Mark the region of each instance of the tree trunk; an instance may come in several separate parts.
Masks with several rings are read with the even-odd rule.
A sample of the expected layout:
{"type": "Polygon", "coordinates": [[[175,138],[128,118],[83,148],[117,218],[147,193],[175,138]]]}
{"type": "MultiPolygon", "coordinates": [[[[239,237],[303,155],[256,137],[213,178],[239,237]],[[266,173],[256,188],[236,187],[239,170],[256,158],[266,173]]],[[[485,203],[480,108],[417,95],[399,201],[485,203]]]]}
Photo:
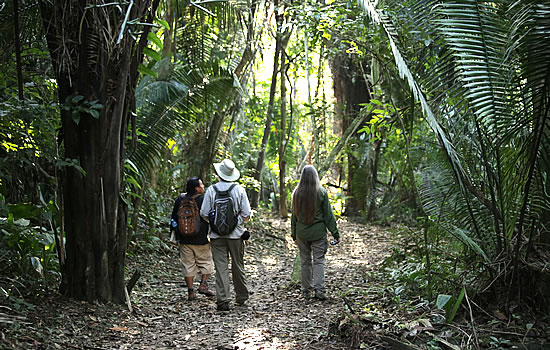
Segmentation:
{"type": "MultiPolygon", "coordinates": [[[[256,181],[261,182],[261,173],[263,168],[265,157],[266,148],[270,133],[273,116],[274,103],[277,81],[277,77],[279,69],[279,58],[281,50],[282,35],[280,19],[278,17],[277,24],[276,45],[275,49],[273,69],[270,92],[265,125],[261,144],[257,162],[253,176],[256,181]]],[[[252,208],[257,208],[259,203],[259,191],[253,191],[251,196],[250,203],[252,208]]],[[[275,0],[275,8],[278,8],[278,1],[275,0]]]]}
{"type": "Polygon", "coordinates": [[[23,78],[22,73],[21,52],[20,37],[19,14],[19,0],[13,0],[14,31],[15,49],[16,61],[16,65],[18,88],[18,96],[19,100],[23,100],[24,96],[23,91],[23,78]]]}
{"type": "Polygon", "coordinates": [[[158,5],[158,0],[137,0],[123,8],[121,13],[119,6],[92,7],[84,0],[67,2],[55,0],[51,2],[41,1],[41,13],[58,85],[60,103],[65,103],[61,111],[62,130],[66,158],[73,160],[75,165],[67,167],[64,178],[65,229],[67,238],[66,287],[62,292],[68,296],[79,299],[124,302],[125,298],[124,274],[127,226],[127,206],[120,196],[123,186],[123,167],[125,146],[130,115],[135,109],[134,93],[138,78],[137,68],[142,59],[150,26],[135,28],[141,31],[139,44],[128,32],[128,19],[136,19],[140,22],[152,23],[152,15],[158,5]]]}
{"type": "Polygon", "coordinates": [[[281,106],[280,119],[279,142],[279,198],[280,196],[279,205],[279,216],[282,218],[288,218],[288,210],[286,188],[285,177],[286,179],[286,143],[287,145],[286,134],[287,103],[286,96],[286,80],[285,76],[287,67],[286,61],[285,50],[282,50],[281,55],[281,71],[280,76],[281,106]]]}
{"type": "Polygon", "coordinates": [[[212,163],[214,159],[216,150],[216,144],[221,129],[222,129],[224,121],[224,113],[216,112],[211,122],[209,127],[204,156],[200,171],[200,179],[207,179],[209,174],[210,174],[212,163]]]}
{"type": "MultiPolygon", "coordinates": [[[[343,130],[347,130],[354,119],[353,116],[357,114],[360,109],[360,104],[370,101],[371,97],[371,93],[366,82],[357,65],[353,60],[347,57],[337,57],[331,62],[331,66],[333,73],[334,89],[334,93],[338,103],[341,107],[337,108],[337,114],[341,117],[343,130]]],[[[347,178],[348,186],[348,198],[346,201],[346,215],[358,215],[365,207],[365,198],[358,197],[359,192],[365,192],[357,189],[358,185],[354,178],[356,178],[355,173],[360,169],[360,162],[353,154],[353,152],[348,152],[347,156],[348,168],[348,174],[347,178]]]]}

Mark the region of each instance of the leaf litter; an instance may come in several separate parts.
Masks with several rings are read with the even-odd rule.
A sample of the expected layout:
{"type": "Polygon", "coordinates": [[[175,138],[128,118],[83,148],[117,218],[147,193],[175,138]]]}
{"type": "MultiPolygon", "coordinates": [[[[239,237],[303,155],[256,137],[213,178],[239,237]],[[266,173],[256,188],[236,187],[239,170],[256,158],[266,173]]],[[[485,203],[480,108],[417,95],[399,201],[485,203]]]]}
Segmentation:
{"type": "MultiPolygon", "coordinates": [[[[456,333],[443,326],[444,317],[420,299],[407,301],[408,309],[395,300],[395,295],[377,272],[386,258],[390,256],[396,239],[395,235],[381,228],[340,219],[338,223],[341,234],[341,243],[328,249],[325,271],[325,280],[328,297],[326,301],[306,300],[301,296],[299,284],[290,280],[297,250],[290,237],[290,221],[271,218],[264,218],[253,223],[250,240],[246,242],[245,265],[251,298],[245,307],[239,306],[232,299],[229,312],[216,311],[215,299],[198,294],[196,301],[187,301],[187,293],[176,247],[165,246],[157,249],[134,246],[127,258],[127,276],[139,269],[141,275],[130,295],[132,312],[124,305],[108,303],[88,303],[54,295],[39,297],[26,312],[18,312],[6,306],[0,307],[0,349],[250,349],[388,349],[392,348],[413,349],[424,348],[428,341],[445,348],[456,348],[449,340],[456,333]]],[[[214,275],[208,283],[214,288],[214,275]]]]}

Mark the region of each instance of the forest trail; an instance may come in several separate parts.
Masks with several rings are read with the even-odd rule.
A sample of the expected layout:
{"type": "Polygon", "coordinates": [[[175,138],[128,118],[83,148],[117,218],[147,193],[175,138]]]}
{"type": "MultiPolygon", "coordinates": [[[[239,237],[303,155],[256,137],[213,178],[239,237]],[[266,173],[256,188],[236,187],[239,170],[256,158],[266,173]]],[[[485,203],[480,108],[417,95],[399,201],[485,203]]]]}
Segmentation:
{"type": "MultiPolygon", "coordinates": [[[[32,343],[39,348],[114,349],[341,349],[349,348],[337,337],[328,335],[329,328],[345,310],[342,294],[352,301],[353,295],[368,289],[367,275],[390,252],[388,234],[376,228],[340,220],[338,224],[341,235],[341,243],[328,249],[326,267],[326,281],[328,301],[306,300],[301,296],[299,288],[290,284],[296,248],[289,235],[289,221],[271,220],[266,224],[265,219],[262,226],[272,228],[254,230],[246,248],[245,262],[251,296],[248,305],[244,307],[235,304],[233,295],[230,312],[216,312],[215,300],[199,294],[197,300],[189,303],[175,246],[160,253],[141,251],[128,259],[128,276],[136,269],[141,269],[142,275],[131,294],[133,313],[118,305],[96,305],[56,298],[48,305],[39,306],[26,338],[19,339],[19,344],[32,343]],[[40,332],[33,336],[33,329],[40,332]]],[[[214,282],[212,276],[210,283],[213,288],[214,282]]]]}

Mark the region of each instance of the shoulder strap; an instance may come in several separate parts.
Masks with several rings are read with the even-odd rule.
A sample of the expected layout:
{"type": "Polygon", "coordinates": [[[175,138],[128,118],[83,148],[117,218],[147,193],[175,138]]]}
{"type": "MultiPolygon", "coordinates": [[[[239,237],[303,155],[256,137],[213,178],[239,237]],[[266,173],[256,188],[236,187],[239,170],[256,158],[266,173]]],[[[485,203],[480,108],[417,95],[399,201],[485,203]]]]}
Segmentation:
{"type": "Polygon", "coordinates": [[[228,189],[227,191],[230,192],[231,192],[231,191],[236,185],[234,182],[228,189]]]}
{"type": "Polygon", "coordinates": [[[202,194],[199,193],[197,193],[193,195],[192,198],[193,199],[195,199],[202,194]]]}
{"type": "Polygon", "coordinates": [[[217,187],[216,186],[216,185],[211,186],[213,187],[217,195],[218,192],[219,194],[219,191],[217,187]]]}

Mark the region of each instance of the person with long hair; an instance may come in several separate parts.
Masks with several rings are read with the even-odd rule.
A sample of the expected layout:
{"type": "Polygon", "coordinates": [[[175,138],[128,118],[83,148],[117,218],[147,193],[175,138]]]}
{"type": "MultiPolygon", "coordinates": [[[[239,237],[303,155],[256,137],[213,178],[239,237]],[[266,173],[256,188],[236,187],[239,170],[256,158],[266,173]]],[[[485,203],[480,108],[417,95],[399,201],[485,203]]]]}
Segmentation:
{"type": "Polygon", "coordinates": [[[308,165],[302,169],[299,183],[293,193],[292,199],[291,234],[299,249],[301,262],[301,286],[303,295],[307,299],[311,298],[313,292],[316,299],[325,300],[326,296],[324,277],[325,257],[328,247],[327,229],[334,238],[330,245],[338,244],[340,237],[336,222],[326,190],[320,184],[318,173],[314,166],[308,165]]]}

